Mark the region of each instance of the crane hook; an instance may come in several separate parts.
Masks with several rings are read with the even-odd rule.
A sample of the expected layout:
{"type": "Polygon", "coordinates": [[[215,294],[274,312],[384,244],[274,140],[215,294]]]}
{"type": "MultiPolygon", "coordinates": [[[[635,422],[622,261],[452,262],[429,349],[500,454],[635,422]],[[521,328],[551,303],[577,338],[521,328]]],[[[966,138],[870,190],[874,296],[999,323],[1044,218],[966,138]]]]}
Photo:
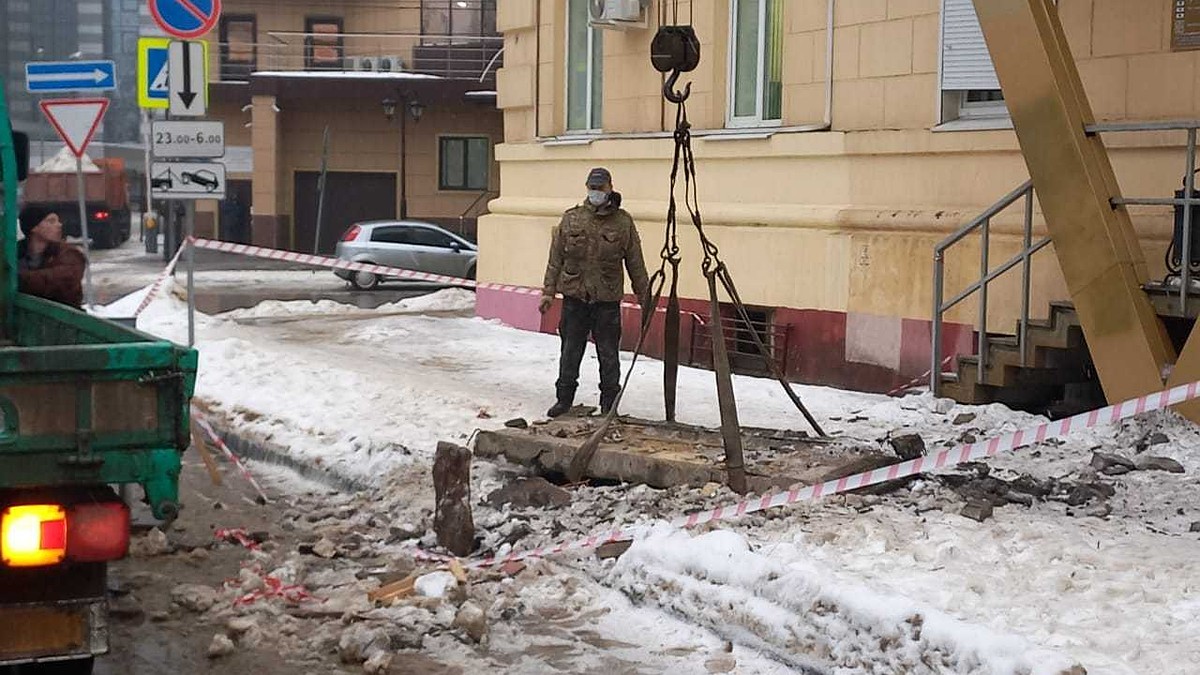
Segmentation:
{"type": "Polygon", "coordinates": [[[681,104],[690,96],[691,82],[687,83],[682,91],[675,90],[675,85],[681,73],[679,69],[673,69],[663,85],[663,95],[669,101],[676,104],[681,104]]]}

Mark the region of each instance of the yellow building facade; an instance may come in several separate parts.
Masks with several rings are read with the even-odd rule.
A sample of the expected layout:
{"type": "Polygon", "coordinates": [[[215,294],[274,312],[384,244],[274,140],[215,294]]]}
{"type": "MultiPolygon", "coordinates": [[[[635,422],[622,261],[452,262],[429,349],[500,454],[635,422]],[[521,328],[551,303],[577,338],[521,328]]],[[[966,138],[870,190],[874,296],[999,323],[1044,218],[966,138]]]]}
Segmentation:
{"type": "MultiPolygon", "coordinates": [[[[799,380],[882,390],[929,369],[933,248],[940,241],[1029,177],[970,0],[695,0],[678,2],[680,21],[693,23],[702,45],[701,66],[679,80],[692,83],[687,112],[693,127],[702,214],[747,303],[771,326],[787,372],[799,380]]],[[[659,1],[650,2],[639,21],[599,27],[590,21],[585,0],[504,0],[496,21],[505,38],[505,64],[496,81],[506,137],[495,153],[501,169],[501,192],[480,224],[480,280],[539,287],[551,231],[563,210],[581,200],[589,167],[606,165],[640,229],[648,261],[657,261],[662,238],[673,146],[674,106],[662,100],[662,78],[649,62],[649,45],[658,25],[659,1]]],[[[1200,118],[1200,57],[1172,38],[1176,0],[1058,0],[1059,14],[1098,121],[1200,118]]],[[[1126,195],[1169,197],[1180,184],[1184,163],[1184,135],[1179,132],[1142,132],[1105,138],[1122,188],[1126,195]]],[[[522,327],[553,332],[553,318],[536,315],[536,297],[481,290],[478,312],[522,327]]],[[[1157,277],[1172,228],[1169,209],[1133,209],[1134,224],[1157,277]]],[[[1054,255],[1047,250],[1034,257],[1031,308],[1035,319],[1066,294],[1054,255]]],[[[991,330],[1010,330],[1021,306],[1020,278],[1011,274],[992,284],[988,311],[991,330]]],[[[978,240],[974,236],[952,249],[947,259],[946,294],[951,296],[980,277],[978,240]]],[[[993,220],[990,256],[994,266],[1020,250],[1023,215],[1019,206],[993,220]]],[[[705,295],[697,242],[684,221],[682,294],[702,310],[705,295]]],[[[971,353],[977,308],[971,299],[950,312],[945,353],[971,353]]],[[[685,338],[693,363],[705,360],[685,338]]],[[[1035,238],[1045,233],[1035,212],[1035,238]]]]}

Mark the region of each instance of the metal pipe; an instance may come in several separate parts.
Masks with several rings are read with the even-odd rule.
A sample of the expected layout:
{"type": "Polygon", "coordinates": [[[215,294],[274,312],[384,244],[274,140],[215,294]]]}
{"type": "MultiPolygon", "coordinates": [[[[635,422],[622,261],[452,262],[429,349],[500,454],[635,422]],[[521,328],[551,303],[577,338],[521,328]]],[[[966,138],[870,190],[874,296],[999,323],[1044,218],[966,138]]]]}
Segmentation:
{"type": "Polygon", "coordinates": [[[935,250],[945,250],[968,235],[1016,201],[1028,190],[1032,189],[1032,178],[1009,193],[978,216],[937,244],[935,250]]]}
{"type": "Polygon", "coordinates": [[[1032,233],[1033,209],[1033,187],[1026,191],[1025,204],[1022,258],[1022,285],[1021,308],[1018,342],[1020,353],[1020,364],[1023,366],[1027,365],[1027,341],[1031,285],[1031,273],[1030,264],[1032,233]]]}
{"type": "Polygon", "coordinates": [[[1159,131],[1184,130],[1200,128],[1200,120],[1163,120],[1165,121],[1147,122],[1112,123],[1101,123],[1086,125],[1085,132],[1089,134],[1116,132],[1159,131]]]}
{"type": "MultiPolygon", "coordinates": [[[[1192,215],[1193,208],[1190,201],[1185,201],[1182,228],[1182,251],[1180,305],[1181,314],[1186,317],[1191,277],[1191,237],[1192,215]]],[[[1184,200],[1190,200],[1194,194],[1197,133],[1195,128],[1190,128],[1188,132],[1186,170],[1184,190],[1184,200]]]]}
{"type": "Polygon", "coordinates": [[[987,330],[988,273],[990,220],[985,220],[981,227],[981,248],[980,265],[981,279],[984,280],[979,289],[979,329],[977,371],[977,382],[981,385],[984,381],[984,375],[987,364],[987,347],[988,343],[987,330]]]}
{"type": "Polygon", "coordinates": [[[482,84],[485,80],[492,67],[500,56],[504,53],[506,47],[501,47],[488,63],[481,75],[478,81],[482,84]]]}
{"type": "Polygon", "coordinates": [[[827,7],[827,29],[825,97],[824,128],[828,129],[832,127],[833,93],[834,71],[834,50],[835,0],[829,0],[827,7]]]}
{"type": "Polygon", "coordinates": [[[1115,197],[1110,200],[1113,206],[1139,205],[1148,206],[1182,206],[1200,204],[1200,197],[1186,198],[1135,198],[1115,197]]]}
{"type": "Polygon", "coordinates": [[[938,396],[940,381],[941,342],[943,326],[943,314],[942,297],[944,288],[944,252],[937,249],[934,254],[933,275],[933,304],[931,335],[931,349],[930,390],[934,396],[938,396]]]}

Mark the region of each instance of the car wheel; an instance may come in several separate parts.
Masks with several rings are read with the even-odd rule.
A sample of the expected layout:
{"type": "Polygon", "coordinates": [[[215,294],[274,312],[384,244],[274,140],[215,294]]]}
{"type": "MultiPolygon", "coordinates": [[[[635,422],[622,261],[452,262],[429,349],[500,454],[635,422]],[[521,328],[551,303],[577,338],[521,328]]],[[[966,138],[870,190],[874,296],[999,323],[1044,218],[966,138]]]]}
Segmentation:
{"type": "Polygon", "coordinates": [[[350,278],[351,283],[357,290],[372,290],[378,287],[380,280],[379,276],[373,273],[362,271],[355,271],[350,278]]]}

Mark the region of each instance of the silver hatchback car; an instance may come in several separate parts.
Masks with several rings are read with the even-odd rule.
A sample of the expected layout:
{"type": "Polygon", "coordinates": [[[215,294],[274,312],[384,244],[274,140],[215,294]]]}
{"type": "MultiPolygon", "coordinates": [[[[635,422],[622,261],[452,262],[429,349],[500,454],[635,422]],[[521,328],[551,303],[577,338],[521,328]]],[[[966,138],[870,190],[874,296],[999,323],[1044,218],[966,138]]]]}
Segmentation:
{"type": "MultiPolygon", "coordinates": [[[[475,244],[434,224],[410,220],[365,221],[352,225],[344,234],[336,249],[336,257],[348,261],[368,263],[474,280],[479,249],[475,244]]],[[[360,271],[334,270],[336,275],[362,290],[373,289],[386,279],[372,273],[360,271]]]]}

